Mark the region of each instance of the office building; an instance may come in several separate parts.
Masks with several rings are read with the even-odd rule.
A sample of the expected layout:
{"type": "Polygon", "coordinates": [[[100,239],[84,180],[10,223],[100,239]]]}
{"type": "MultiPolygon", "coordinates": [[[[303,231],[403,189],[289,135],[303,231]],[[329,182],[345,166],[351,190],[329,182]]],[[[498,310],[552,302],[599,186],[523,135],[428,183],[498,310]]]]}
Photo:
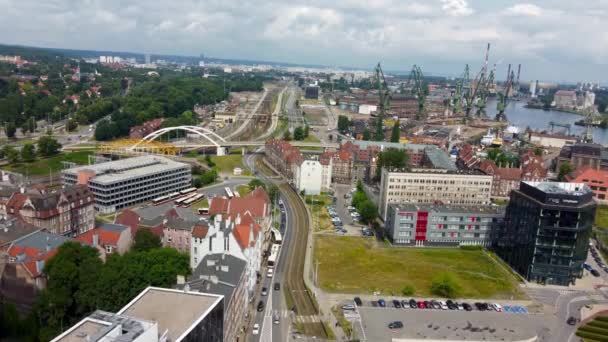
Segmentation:
{"type": "Polygon", "coordinates": [[[191,166],[187,164],[176,162],[160,156],[141,156],[91,165],[72,168],[62,171],[62,179],[65,184],[85,184],[92,191],[95,197],[95,209],[102,213],[112,213],[122,208],[127,207],[191,187],[191,166]]]}
{"type": "Polygon", "coordinates": [[[93,342],[100,341],[143,342],[196,342],[223,342],[223,331],[224,297],[220,295],[152,287],[148,287],[116,314],[97,310],[51,341],[54,342],[93,342]]]}
{"type": "Polygon", "coordinates": [[[504,207],[498,206],[481,206],[471,207],[439,205],[392,204],[388,206],[388,212],[385,224],[385,231],[388,238],[396,245],[413,245],[420,246],[425,245],[458,246],[469,245],[490,246],[493,235],[504,219],[504,207]]]}
{"type": "Polygon", "coordinates": [[[504,224],[498,231],[494,247],[499,256],[515,270],[529,281],[566,286],[572,284],[583,275],[583,264],[587,257],[589,240],[595,215],[596,206],[591,189],[583,183],[527,182],[522,182],[520,189],[512,192],[506,212],[504,224]]]}
{"type": "Polygon", "coordinates": [[[442,169],[413,169],[409,171],[390,171],[385,168],[381,171],[380,200],[378,204],[379,213],[382,219],[386,219],[389,203],[402,204],[406,203],[421,204],[439,204],[473,206],[489,205],[492,186],[492,176],[473,171],[450,171],[442,169]]]}

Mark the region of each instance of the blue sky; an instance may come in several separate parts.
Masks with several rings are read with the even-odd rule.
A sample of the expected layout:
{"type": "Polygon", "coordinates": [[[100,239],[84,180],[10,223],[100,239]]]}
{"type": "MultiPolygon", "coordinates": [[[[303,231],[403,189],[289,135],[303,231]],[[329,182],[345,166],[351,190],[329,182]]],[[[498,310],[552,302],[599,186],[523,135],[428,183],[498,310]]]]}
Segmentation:
{"type": "Polygon", "coordinates": [[[492,43],[490,63],[498,63],[498,75],[504,79],[507,63],[522,64],[522,80],[608,81],[608,0],[578,1],[554,0],[533,1],[451,0],[342,0],[327,1],[227,0],[192,0],[166,1],[144,0],[47,0],[43,2],[32,0],[0,0],[0,43],[55,47],[195,55],[202,53],[213,57],[268,60],[285,62],[371,68],[380,60],[387,70],[409,70],[412,64],[419,64],[425,72],[459,75],[467,62],[476,70],[481,66],[486,42],[492,43]]]}

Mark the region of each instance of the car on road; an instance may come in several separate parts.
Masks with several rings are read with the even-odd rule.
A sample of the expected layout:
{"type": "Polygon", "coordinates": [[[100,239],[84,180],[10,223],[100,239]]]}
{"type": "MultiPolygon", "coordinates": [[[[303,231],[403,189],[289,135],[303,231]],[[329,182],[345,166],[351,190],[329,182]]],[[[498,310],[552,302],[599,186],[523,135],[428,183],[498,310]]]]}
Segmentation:
{"type": "Polygon", "coordinates": [[[394,321],[390,323],[389,322],[388,327],[390,329],[402,329],[404,326],[402,322],[400,321],[394,321]]]}
{"type": "Polygon", "coordinates": [[[597,270],[593,269],[590,272],[593,276],[598,277],[600,276],[600,274],[597,270]]]}
{"type": "Polygon", "coordinates": [[[354,303],[358,306],[362,306],[362,299],[361,301],[360,297],[354,297],[354,303]]]}
{"type": "Polygon", "coordinates": [[[274,282],[274,290],[276,291],[280,290],[280,283],[276,282],[275,284],[274,282]]]}
{"type": "Polygon", "coordinates": [[[394,301],[393,299],[393,306],[396,308],[401,308],[401,304],[400,301],[395,299],[394,301]]]}
{"type": "Polygon", "coordinates": [[[353,311],[355,310],[355,306],[351,304],[346,304],[341,306],[342,310],[349,311],[353,311]]]}
{"type": "Polygon", "coordinates": [[[257,310],[258,312],[262,312],[264,310],[264,306],[265,306],[263,301],[259,301],[258,305],[257,306],[257,310]]]}
{"type": "MultiPolygon", "coordinates": [[[[441,310],[442,309],[442,305],[437,301],[434,300],[432,301],[431,302],[433,309],[441,310]]],[[[446,308],[447,310],[447,305],[446,308]]]]}
{"type": "Polygon", "coordinates": [[[385,307],[386,305],[386,303],[384,299],[379,299],[378,301],[378,305],[381,307],[385,307]]]}
{"type": "Polygon", "coordinates": [[[267,278],[272,278],[274,273],[273,269],[271,268],[270,267],[267,271],[267,278]]]}
{"type": "Polygon", "coordinates": [[[471,305],[467,303],[462,303],[462,305],[465,311],[472,311],[473,309],[471,305]]]}
{"type": "Polygon", "coordinates": [[[280,316],[277,311],[273,315],[273,323],[275,324],[279,324],[280,322],[280,316]]]}
{"type": "Polygon", "coordinates": [[[264,296],[266,296],[268,293],[268,289],[265,287],[263,287],[261,291],[261,295],[264,296]]]}
{"type": "Polygon", "coordinates": [[[478,311],[485,311],[487,309],[487,305],[485,305],[485,303],[476,302],[475,304],[474,304],[478,311]]]}
{"type": "Polygon", "coordinates": [[[446,304],[448,308],[448,309],[453,310],[457,310],[458,308],[457,304],[452,301],[453,300],[448,300],[447,302],[446,300],[446,304]]]}
{"type": "Polygon", "coordinates": [[[252,334],[254,335],[258,335],[260,331],[260,327],[258,323],[255,323],[252,330],[252,334]]]}
{"type": "Polygon", "coordinates": [[[566,320],[568,321],[566,321],[568,325],[576,325],[577,321],[578,321],[575,317],[571,316],[566,320]]]}
{"type": "Polygon", "coordinates": [[[455,303],[457,307],[457,310],[461,311],[465,309],[464,308],[463,304],[459,303],[455,303]]]}

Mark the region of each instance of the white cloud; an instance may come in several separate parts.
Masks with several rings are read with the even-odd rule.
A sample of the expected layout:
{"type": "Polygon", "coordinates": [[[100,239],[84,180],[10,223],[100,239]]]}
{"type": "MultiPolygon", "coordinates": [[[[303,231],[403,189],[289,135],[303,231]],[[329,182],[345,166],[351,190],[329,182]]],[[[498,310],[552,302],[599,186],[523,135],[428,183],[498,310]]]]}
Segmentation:
{"type": "Polygon", "coordinates": [[[525,3],[517,4],[510,7],[505,10],[505,14],[515,16],[528,16],[535,17],[539,16],[543,14],[543,10],[538,6],[533,4],[525,3]]]}
{"type": "Polygon", "coordinates": [[[448,15],[455,16],[468,16],[473,14],[475,11],[471,8],[466,0],[439,0],[442,4],[442,8],[448,15]]]}

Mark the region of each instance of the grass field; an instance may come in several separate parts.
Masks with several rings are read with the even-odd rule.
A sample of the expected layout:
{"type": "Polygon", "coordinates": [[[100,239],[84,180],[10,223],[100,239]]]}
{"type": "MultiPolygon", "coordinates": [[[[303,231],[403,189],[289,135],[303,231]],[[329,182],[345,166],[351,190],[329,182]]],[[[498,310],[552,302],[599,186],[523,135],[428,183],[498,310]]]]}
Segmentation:
{"type": "Polygon", "coordinates": [[[576,335],[584,339],[584,341],[592,342],[597,341],[599,342],[608,341],[608,316],[599,316],[595,318],[595,319],[581,327],[577,328],[576,335]]]}
{"type": "Polygon", "coordinates": [[[605,230],[608,230],[608,206],[604,205],[601,205],[597,207],[595,220],[595,224],[597,228],[605,230]]]}
{"type": "Polygon", "coordinates": [[[252,191],[250,187],[248,185],[244,184],[245,185],[240,185],[236,187],[236,191],[238,192],[241,197],[245,197],[247,195],[252,191]]]}
{"type": "Polygon", "coordinates": [[[88,156],[95,153],[92,151],[76,151],[74,152],[67,152],[48,158],[39,158],[35,161],[30,163],[21,163],[5,166],[4,169],[11,171],[29,175],[30,176],[38,176],[47,175],[51,172],[55,173],[63,169],[62,161],[73,162],[80,165],[84,165],[88,163],[88,156]]]}
{"type": "MultiPolygon", "coordinates": [[[[243,155],[239,154],[220,156],[211,156],[211,161],[216,164],[216,167],[222,172],[232,174],[235,167],[240,167],[243,171],[243,175],[247,176],[251,175],[250,171],[244,166],[243,161],[243,155]]],[[[206,164],[206,160],[203,158],[199,158],[200,162],[206,164]]]]}
{"type": "Polygon", "coordinates": [[[372,293],[376,291],[386,295],[399,295],[405,285],[414,286],[416,296],[432,297],[430,289],[432,280],[437,274],[450,273],[461,287],[458,297],[467,298],[525,298],[518,288],[517,280],[489,257],[481,250],[468,251],[455,248],[436,249],[382,247],[376,241],[354,237],[317,236],[315,246],[315,258],[319,263],[319,274],[320,286],[327,291],[345,293],[372,293]]]}
{"type": "Polygon", "coordinates": [[[199,201],[195,203],[191,206],[191,208],[194,212],[198,213],[198,209],[201,208],[207,208],[209,207],[209,203],[207,198],[206,198],[201,201],[199,201]]]}
{"type": "Polygon", "coordinates": [[[321,141],[315,136],[314,136],[311,131],[311,134],[302,141],[307,142],[316,143],[321,141]]]}
{"type": "Polygon", "coordinates": [[[307,195],[305,201],[307,206],[311,211],[313,222],[313,230],[318,231],[333,230],[333,225],[331,221],[331,218],[327,209],[327,206],[331,205],[331,199],[324,195],[307,195]]]}

